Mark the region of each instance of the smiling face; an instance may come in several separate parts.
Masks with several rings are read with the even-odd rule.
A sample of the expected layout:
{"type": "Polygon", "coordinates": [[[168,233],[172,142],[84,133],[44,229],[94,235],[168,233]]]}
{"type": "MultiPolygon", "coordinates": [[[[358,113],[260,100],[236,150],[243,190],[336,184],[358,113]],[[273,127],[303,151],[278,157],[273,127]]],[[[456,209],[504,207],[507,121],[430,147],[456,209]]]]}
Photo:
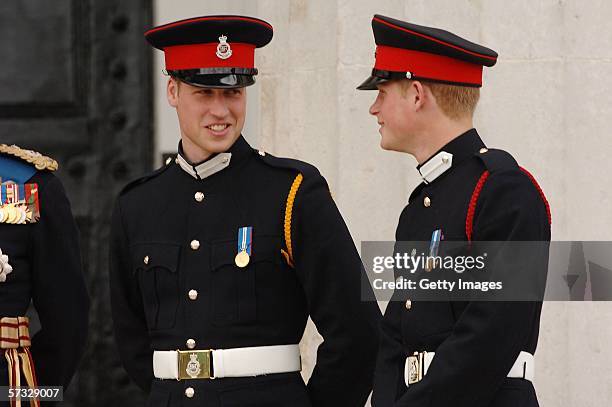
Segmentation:
{"type": "Polygon", "coordinates": [[[415,119],[414,115],[415,107],[410,102],[402,88],[400,81],[388,81],[378,85],[378,94],[376,99],[369,109],[369,113],[375,116],[380,127],[379,132],[381,136],[380,144],[383,149],[404,152],[412,152],[410,148],[410,135],[414,132],[415,119]]]}
{"type": "Polygon", "coordinates": [[[167,95],[169,104],[175,108],[177,112],[181,134],[184,153],[191,162],[199,162],[216,153],[226,152],[233,145],[240,135],[244,125],[246,113],[246,88],[227,89],[199,88],[170,78],[167,87],[167,95]]]}

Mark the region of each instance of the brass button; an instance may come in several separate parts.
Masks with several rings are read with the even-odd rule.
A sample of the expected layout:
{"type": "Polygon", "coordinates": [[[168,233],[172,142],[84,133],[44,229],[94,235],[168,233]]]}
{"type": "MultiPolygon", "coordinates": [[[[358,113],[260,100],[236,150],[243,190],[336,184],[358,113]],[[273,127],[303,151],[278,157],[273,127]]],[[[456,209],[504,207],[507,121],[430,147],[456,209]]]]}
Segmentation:
{"type": "Polygon", "coordinates": [[[443,155],[442,157],[442,161],[445,165],[446,164],[449,162],[449,156],[447,155],[443,155]]]}
{"type": "Polygon", "coordinates": [[[488,150],[487,148],[481,148],[479,151],[479,153],[483,154],[489,151],[488,150]]]}
{"type": "Polygon", "coordinates": [[[406,309],[409,310],[411,309],[412,305],[412,303],[410,299],[408,299],[405,304],[406,309]]]}
{"type": "Polygon", "coordinates": [[[143,261],[145,265],[148,265],[149,261],[149,257],[148,255],[144,257],[143,261]]]}
{"type": "Polygon", "coordinates": [[[185,396],[189,398],[190,398],[194,397],[195,391],[192,387],[189,387],[185,389],[185,396]]]}
{"type": "Polygon", "coordinates": [[[429,197],[425,197],[423,203],[424,206],[426,207],[430,207],[431,203],[431,199],[429,197]]]}
{"type": "Polygon", "coordinates": [[[186,342],[187,347],[190,349],[194,349],[196,345],[196,341],[193,339],[188,339],[186,342]]]}
{"type": "Polygon", "coordinates": [[[194,195],[195,200],[198,202],[202,202],[204,198],[204,193],[197,191],[194,195]]]}
{"type": "Polygon", "coordinates": [[[197,290],[193,289],[189,291],[188,294],[189,299],[194,300],[196,300],[198,296],[198,294],[197,290]]]}
{"type": "Polygon", "coordinates": [[[263,157],[264,156],[267,154],[263,151],[261,150],[258,150],[258,154],[263,157]]]}
{"type": "Polygon", "coordinates": [[[200,246],[200,242],[197,240],[192,240],[190,244],[191,249],[194,250],[198,250],[200,246]]]}
{"type": "Polygon", "coordinates": [[[172,157],[168,157],[165,162],[166,165],[169,165],[171,163],[172,159],[172,157]]]}

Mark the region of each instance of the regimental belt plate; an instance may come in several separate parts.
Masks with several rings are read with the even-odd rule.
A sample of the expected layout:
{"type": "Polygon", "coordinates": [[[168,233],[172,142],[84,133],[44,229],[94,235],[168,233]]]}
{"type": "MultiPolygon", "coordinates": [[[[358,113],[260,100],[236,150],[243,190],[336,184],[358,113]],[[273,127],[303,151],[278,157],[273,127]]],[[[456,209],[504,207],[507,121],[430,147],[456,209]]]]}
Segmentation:
{"type": "Polygon", "coordinates": [[[179,380],[200,379],[214,379],[212,368],[212,350],[198,350],[194,351],[178,351],[178,360],[179,380]]]}

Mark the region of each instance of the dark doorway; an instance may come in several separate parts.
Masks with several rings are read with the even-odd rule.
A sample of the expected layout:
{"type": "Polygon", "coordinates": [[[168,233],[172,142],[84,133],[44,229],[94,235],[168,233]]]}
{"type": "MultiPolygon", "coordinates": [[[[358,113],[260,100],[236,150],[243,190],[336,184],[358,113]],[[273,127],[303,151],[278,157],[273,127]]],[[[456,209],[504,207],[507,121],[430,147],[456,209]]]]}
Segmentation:
{"type": "Polygon", "coordinates": [[[142,405],[144,398],[142,392],[132,385],[120,364],[113,338],[108,295],[108,249],[109,220],[114,200],[123,185],[151,168],[153,159],[151,52],[143,37],[144,30],[152,25],[152,0],[1,0],[0,5],[0,47],[4,59],[0,65],[0,143],[14,144],[39,151],[54,158],[60,163],[59,176],[68,192],[81,233],[84,267],[91,299],[90,327],[88,349],[62,405],[78,407],[142,405]]]}

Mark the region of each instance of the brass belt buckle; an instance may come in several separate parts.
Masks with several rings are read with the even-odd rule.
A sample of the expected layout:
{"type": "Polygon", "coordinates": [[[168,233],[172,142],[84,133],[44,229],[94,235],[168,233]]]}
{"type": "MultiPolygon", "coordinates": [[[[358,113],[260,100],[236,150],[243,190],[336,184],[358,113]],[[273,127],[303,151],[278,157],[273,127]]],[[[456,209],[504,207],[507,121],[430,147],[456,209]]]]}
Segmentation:
{"type": "Polygon", "coordinates": [[[427,352],[414,352],[414,354],[408,357],[409,370],[408,375],[408,385],[413,384],[418,382],[423,379],[424,373],[424,357],[427,352]]]}
{"type": "Polygon", "coordinates": [[[178,351],[178,380],[201,379],[214,379],[212,368],[212,350],[178,351]]]}

